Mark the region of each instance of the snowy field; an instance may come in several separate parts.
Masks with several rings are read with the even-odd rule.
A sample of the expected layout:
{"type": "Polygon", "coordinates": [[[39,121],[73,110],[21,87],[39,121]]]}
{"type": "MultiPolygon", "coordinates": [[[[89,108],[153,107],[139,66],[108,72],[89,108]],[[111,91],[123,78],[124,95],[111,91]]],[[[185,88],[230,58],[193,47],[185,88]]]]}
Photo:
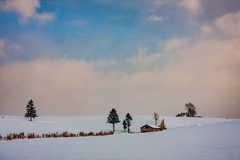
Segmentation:
{"type": "MultiPolygon", "coordinates": [[[[121,123],[116,124],[116,130],[117,134],[108,136],[94,137],[55,138],[29,139],[6,141],[0,141],[0,159],[3,160],[54,159],[77,159],[81,160],[88,159],[145,159],[162,159],[166,160],[173,159],[187,159],[212,160],[216,159],[229,160],[240,160],[240,119],[235,120],[214,118],[197,118],[175,117],[160,117],[158,124],[164,119],[167,130],[153,133],[131,134],[122,133],[123,129],[121,123]]],[[[70,117],[39,117],[30,122],[23,117],[13,116],[6,116],[3,118],[0,117],[0,135],[5,136],[9,133],[21,133],[19,132],[29,133],[33,132],[37,134],[67,131],[72,133],[87,132],[91,131],[95,132],[112,130],[112,125],[106,123],[108,116],[92,116],[70,117]]],[[[142,125],[149,124],[154,124],[153,116],[132,116],[133,120],[131,128],[131,132],[139,132],[142,125]]],[[[119,116],[121,121],[124,119],[124,116],[119,116]]]]}

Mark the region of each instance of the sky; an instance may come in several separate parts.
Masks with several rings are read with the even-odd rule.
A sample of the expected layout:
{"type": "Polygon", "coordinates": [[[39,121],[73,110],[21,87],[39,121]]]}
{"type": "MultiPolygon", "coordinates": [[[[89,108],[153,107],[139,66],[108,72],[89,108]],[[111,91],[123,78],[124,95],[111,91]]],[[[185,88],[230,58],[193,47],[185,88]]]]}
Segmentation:
{"type": "Polygon", "coordinates": [[[197,110],[197,114],[206,117],[231,118],[240,118],[240,0],[127,0],[28,0],[0,0],[0,115],[16,115],[23,116],[26,111],[26,106],[29,100],[33,99],[38,116],[74,116],[107,115],[112,108],[116,109],[119,114],[124,115],[128,113],[135,115],[152,115],[155,111],[161,116],[174,116],[182,112],[186,112],[185,107],[186,102],[194,104],[197,110]]]}

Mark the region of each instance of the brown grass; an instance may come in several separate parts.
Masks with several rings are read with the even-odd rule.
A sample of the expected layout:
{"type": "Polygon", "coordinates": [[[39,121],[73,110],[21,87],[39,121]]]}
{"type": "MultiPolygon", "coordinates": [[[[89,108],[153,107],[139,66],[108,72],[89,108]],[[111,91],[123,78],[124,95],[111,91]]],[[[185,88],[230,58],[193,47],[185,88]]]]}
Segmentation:
{"type": "Polygon", "coordinates": [[[42,134],[41,136],[37,134],[31,133],[29,133],[26,135],[22,132],[18,134],[15,133],[11,134],[11,133],[6,135],[8,136],[4,137],[3,138],[0,134],[0,140],[6,140],[6,141],[18,139],[27,139],[44,138],[50,138],[69,137],[79,137],[96,136],[102,136],[111,135],[115,133],[113,131],[105,132],[101,132],[103,131],[96,133],[92,132],[92,131],[88,133],[80,132],[79,134],[69,133],[66,131],[65,131],[59,134],[58,132],[54,133],[42,134]]]}

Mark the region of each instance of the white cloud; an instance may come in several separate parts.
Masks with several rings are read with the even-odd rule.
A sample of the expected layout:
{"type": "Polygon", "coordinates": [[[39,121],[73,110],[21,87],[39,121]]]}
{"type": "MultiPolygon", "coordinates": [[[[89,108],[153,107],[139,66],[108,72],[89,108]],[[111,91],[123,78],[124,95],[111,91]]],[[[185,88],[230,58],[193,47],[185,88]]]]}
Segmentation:
{"type": "Polygon", "coordinates": [[[228,36],[240,36],[240,11],[236,12],[238,13],[230,13],[223,16],[215,20],[214,25],[220,29],[220,31],[225,33],[228,36]]]}
{"type": "Polygon", "coordinates": [[[161,0],[157,0],[155,1],[154,1],[153,5],[159,6],[163,4],[164,2],[161,0]]]}
{"type": "Polygon", "coordinates": [[[188,10],[189,11],[194,14],[198,14],[201,13],[202,9],[202,7],[201,0],[182,0],[179,4],[179,6],[184,8],[188,10]]]}
{"type": "Polygon", "coordinates": [[[151,12],[155,12],[157,10],[165,4],[169,3],[169,1],[160,0],[156,0],[152,2],[149,3],[151,3],[150,7],[148,11],[151,12]]]}
{"type": "Polygon", "coordinates": [[[24,52],[24,50],[20,45],[12,44],[14,45],[9,45],[7,48],[7,49],[12,50],[15,52],[19,52],[20,53],[24,52]]]}
{"type": "Polygon", "coordinates": [[[7,55],[8,54],[18,54],[24,52],[24,49],[19,45],[15,44],[11,44],[7,43],[8,41],[4,39],[0,39],[0,57],[3,57],[7,55]]]}
{"type": "Polygon", "coordinates": [[[148,20],[153,21],[162,21],[163,19],[163,18],[155,15],[151,15],[148,19],[148,20]]]}
{"type": "MultiPolygon", "coordinates": [[[[164,43],[164,47],[165,45],[164,49],[165,51],[169,51],[178,49],[182,47],[187,44],[188,40],[185,38],[179,39],[175,38],[173,39],[168,41],[164,43]]],[[[161,45],[162,45],[162,42],[158,43],[161,45]]]]}
{"type": "Polygon", "coordinates": [[[33,18],[37,19],[40,23],[44,23],[46,21],[52,21],[54,18],[55,17],[54,14],[50,13],[44,13],[38,14],[38,13],[34,15],[33,18]]]}
{"type": "Polygon", "coordinates": [[[158,62],[162,55],[162,53],[158,53],[156,54],[152,54],[148,56],[143,56],[145,57],[141,56],[135,57],[128,59],[129,62],[138,66],[139,65],[144,65],[151,64],[157,62],[158,62]]]}
{"type": "Polygon", "coordinates": [[[40,14],[36,12],[36,9],[40,7],[40,3],[39,0],[8,0],[0,2],[0,8],[4,11],[12,11],[20,14],[21,16],[20,22],[22,23],[26,23],[28,19],[35,19],[41,22],[42,23],[46,21],[50,21],[54,19],[54,14],[50,13],[42,13],[40,14]]]}
{"type": "Polygon", "coordinates": [[[139,49],[138,52],[138,56],[127,59],[127,61],[131,63],[132,65],[136,67],[148,65],[153,63],[158,62],[162,55],[162,53],[152,54],[147,54],[149,49],[147,48],[141,48],[143,49],[139,49]]]}
{"type": "Polygon", "coordinates": [[[231,13],[224,15],[209,23],[204,25],[200,28],[201,32],[201,34],[200,35],[205,38],[211,36],[209,37],[213,36],[219,38],[231,38],[236,37],[234,38],[240,37],[240,29],[239,31],[240,25],[240,11],[239,11],[235,13],[231,13]]]}
{"type": "Polygon", "coordinates": [[[200,28],[201,32],[201,36],[206,37],[207,36],[211,36],[213,32],[213,29],[208,25],[204,25],[200,28]]]}

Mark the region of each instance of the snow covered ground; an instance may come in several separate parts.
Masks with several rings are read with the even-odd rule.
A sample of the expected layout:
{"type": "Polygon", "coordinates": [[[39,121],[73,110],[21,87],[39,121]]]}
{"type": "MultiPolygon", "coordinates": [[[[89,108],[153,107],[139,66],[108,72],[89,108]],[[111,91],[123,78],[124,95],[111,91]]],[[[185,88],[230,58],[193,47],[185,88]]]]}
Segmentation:
{"type": "MultiPolygon", "coordinates": [[[[240,120],[236,120],[212,118],[196,118],[174,117],[160,117],[158,125],[163,118],[168,129],[161,132],[134,134],[121,133],[123,129],[121,123],[116,124],[116,129],[120,134],[111,135],[111,136],[91,137],[57,138],[28,139],[7,141],[0,141],[0,160],[10,160],[15,159],[19,160],[36,159],[104,159],[190,159],[218,159],[229,160],[240,159],[240,120]]],[[[6,116],[0,119],[0,134],[5,137],[7,133],[21,133],[19,132],[29,133],[33,132],[39,134],[43,133],[68,131],[74,133],[94,131],[95,132],[112,130],[112,124],[106,124],[107,116],[92,116],[70,117],[38,117],[32,122],[27,121],[24,117],[10,116],[6,116]]],[[[136,132],[140,132],[140,127],[146,124],[154,124],[153,116],[133,116],[133,122],[131,127],[131,131],[136,132]]],[[[124,119],[124,116],[119,116],[121,121],[124,119]]]]}

